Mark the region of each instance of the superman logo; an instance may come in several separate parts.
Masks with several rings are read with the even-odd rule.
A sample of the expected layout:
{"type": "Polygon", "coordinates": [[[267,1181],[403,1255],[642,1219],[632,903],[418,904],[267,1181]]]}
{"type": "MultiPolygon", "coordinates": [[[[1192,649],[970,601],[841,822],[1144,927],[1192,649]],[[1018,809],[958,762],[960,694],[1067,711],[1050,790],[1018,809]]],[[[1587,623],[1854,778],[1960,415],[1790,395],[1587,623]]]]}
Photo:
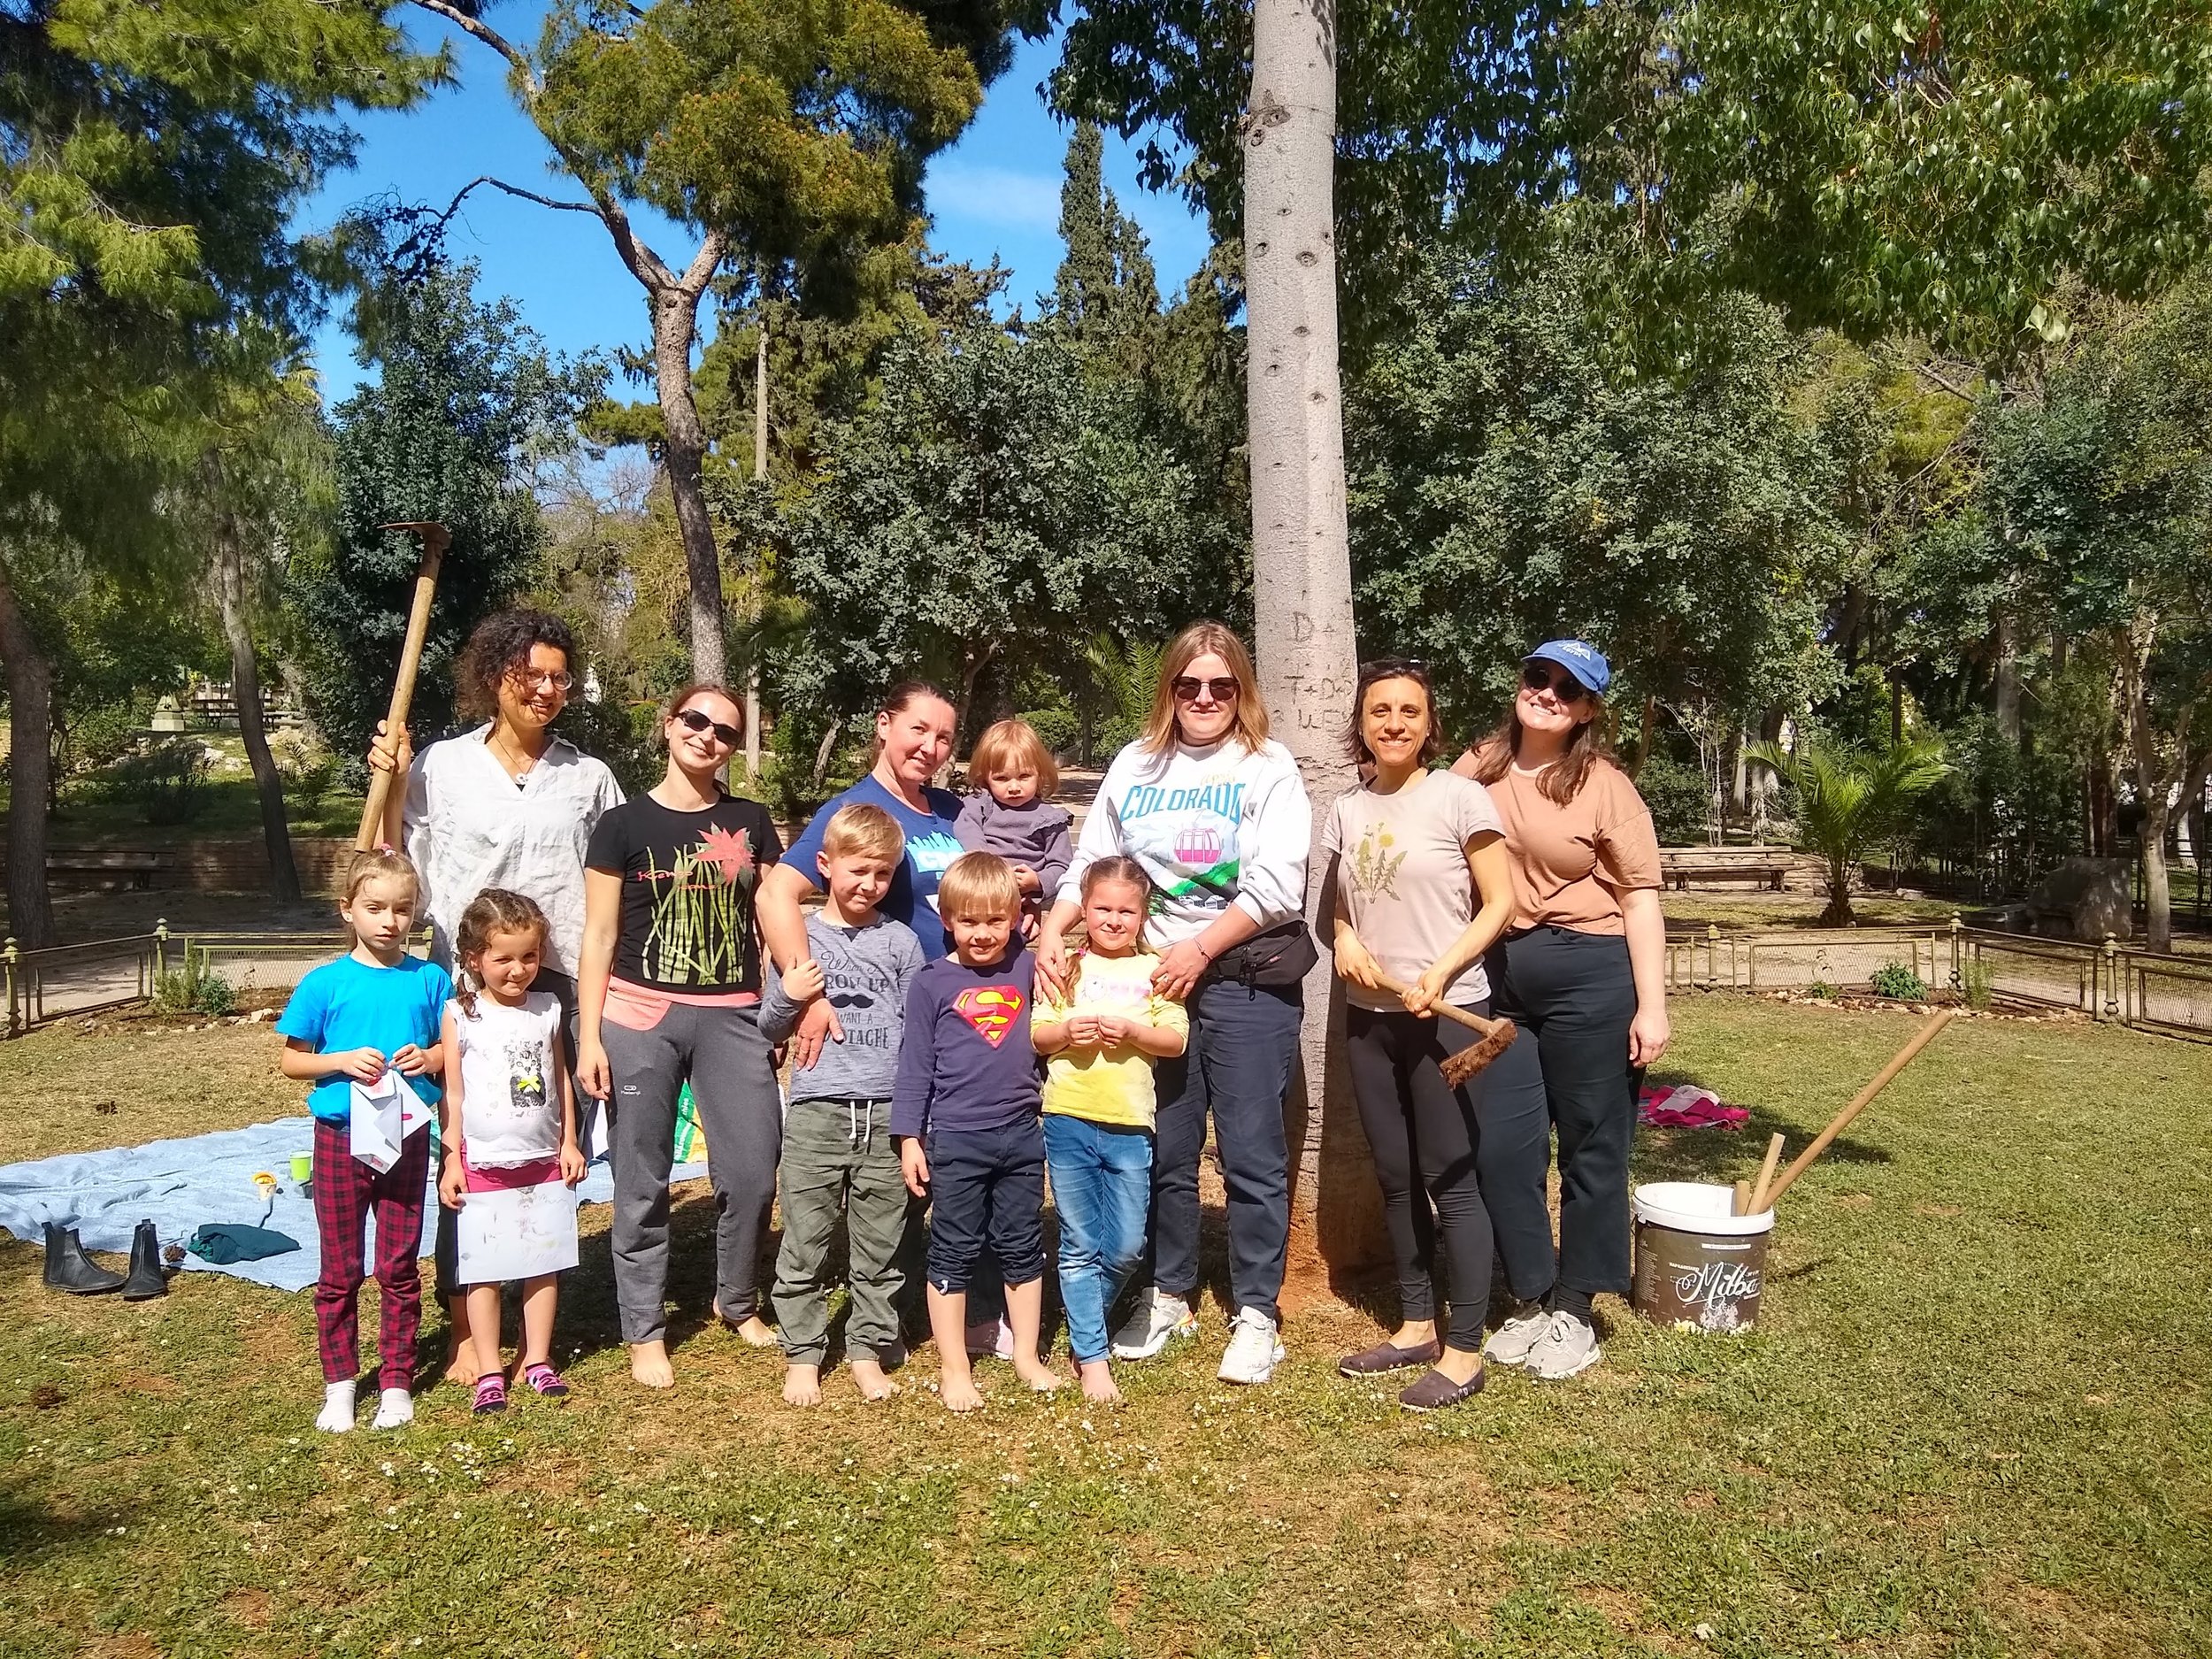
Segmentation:
{"type": "Polygon", "coordinates": [[[960,993],[952,1006],[995,1049],[1001,1045],[1024,1007],[1024,995],[1014,986],[972,987],[960,993]]]}

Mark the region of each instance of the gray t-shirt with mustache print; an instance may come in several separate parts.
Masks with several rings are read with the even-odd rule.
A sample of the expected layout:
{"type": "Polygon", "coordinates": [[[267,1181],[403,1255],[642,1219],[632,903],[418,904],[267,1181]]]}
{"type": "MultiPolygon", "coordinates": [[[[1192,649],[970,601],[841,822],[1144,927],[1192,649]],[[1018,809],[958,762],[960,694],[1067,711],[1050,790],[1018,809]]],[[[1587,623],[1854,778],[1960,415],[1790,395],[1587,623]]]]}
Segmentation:
{"type": "MultiPolygon", "coordinates": [[[[894,1093],[907,989],[925,961],[917,934],[904,924],[882,916],[858,929],[839,926],[815,915],[806,921],[810,952],[824,971],[826,996],[842,1025],[843,1041],[826,1042],[815,1066],[791,1073],[789,1096],[792,1101],[860,1099],[889,1100],[894,1093]]],[[[783,1042],[794,1030],[803,1009],[784,995],[780,974],[771,970],[764,991],[758,1024],[772,1042],[783,1042]]]]}

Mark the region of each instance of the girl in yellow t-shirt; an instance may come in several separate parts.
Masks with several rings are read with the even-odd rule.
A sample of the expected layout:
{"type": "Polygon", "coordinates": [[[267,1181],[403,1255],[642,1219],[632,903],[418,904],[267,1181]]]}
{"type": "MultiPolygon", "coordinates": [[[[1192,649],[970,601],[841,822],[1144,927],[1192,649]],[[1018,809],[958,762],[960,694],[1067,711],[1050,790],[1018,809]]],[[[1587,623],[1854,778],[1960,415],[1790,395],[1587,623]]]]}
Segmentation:
{"type": "Polygon", "coordinates": [[[1080,891],[1087,943],[1071,959],[1064,996],[1047,999],[1032,1018],[1033,1044],[1048,1060],[1042,1102],[1048,1163],[1060,1227],[1058,1269],[1070,1341],[1086,1396],[1104,1402],[1121,1397],[1111,1376],[1106,1315],[1142,1253],[1149,1201],[1156,1099],[1152,1064],[1184,1053],[1189,1026],[1183,1005],[1152,988],[1160,957],[1142,947],[1142,932],[1152,889],[1142,866],[1128,856],[1095,860],[1084,872],[1080,891]]]}

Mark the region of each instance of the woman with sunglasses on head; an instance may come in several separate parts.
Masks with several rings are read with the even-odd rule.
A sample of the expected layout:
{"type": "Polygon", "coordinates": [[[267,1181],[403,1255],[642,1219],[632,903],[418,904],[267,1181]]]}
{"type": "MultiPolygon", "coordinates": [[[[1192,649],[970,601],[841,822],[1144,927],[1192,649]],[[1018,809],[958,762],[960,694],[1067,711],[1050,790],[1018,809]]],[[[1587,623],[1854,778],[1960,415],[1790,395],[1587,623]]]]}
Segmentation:
{"type": "Polygon", "coordinates": [[[1115,1358],[1145,1359],[1196,1329],[1199,1228],[1198,1166],[1210,1110],[1225,1182],[1234,1319],[1218,1376],[1233,1383],[1264,1383],[1282,1357],[1278,1299],[1285,1270],[1289,1217],[1288,1154],[1282,1111],[1302,1018],[1302,979],[1317,956],[1302,914],[1312,825],[1309,797],[1289,750],[1271,739],[1247,647],[1220,623],[1198,622],[1168,645],[1150,715],[1141,735],[1113,759],[1083,829],[1071,865],[1036,941],[1039,981],[1056,994],[1067,986],[1066,931],[1079,917],[1082,875],[1099,857],[1133,856],[1150,877],[1155,892],[1147,941],[1162,955],[1154,988],[1186,1002],[1191,1033],[1182,1056],[1159,1062],[1148,1277],[1111,1346],[1115,1358]]]}
{"type": "Polygon", "coordinates": [[[651,1388],[672,1386],[664,1323],[673,1138],[681,1089],[688,1082],[705,1138],[717,1210],[715,1313],[753,1347],[776,1340],[761,1315],[757,1262],[780,1148],[780,1115],[772,1047],[758,1027],[763,961],[754,901],[762,875],[782,856],[780,840],[764,805],[726,794],[717,776],[743,741],[741,701],[720,686],[692,685],[671,698],[663,725],[669,764],[652,791],[605,814],[593,833],[586,861],[587,911],[581,979],[579,1073],[588,1091],[611,1102],[614,1177],[613,1263],[621,1329],[634,1380],[651,1388]]]}
{"type": "MultiPolygon", "coordinates": [[[[542,958],[533,987],[558,999],[570,1054],[577,1053],[577,976],[585,921],[584,856],[594,828],[604,812],[622,803],[625,795],[606,764],[583,753],[549,729],[570,699],[576,658],[572,631],[560,618],[541,611],[516,609],[495,612],[477,625],[455,663],[457,711],[484,723],[415,754],[405,732],[388,734],[380,721],[367,759],[373,769],[403,772],[406,785],[388,796],[383,841],[405,851],[420,875],[424,916],[432,929],[431,958],[453,973],[456,929],[467,906],[487,887],[514,891],[534,901],[547,918],[542,958]]],[[[455,1281],[456,1212],[440,1207],[435,1245],[439,1297],[450,1310],[449,1373],[472,1386],[465,1301],[455,1281]]],[[[588,1139],[588,1098],[578,1097],[580,1141],[588,1139]]]]}
{"type": "Polygon", "coordinates": [[[1632,782],[1608,755],[1597,726],[1611,672],[1603,656],[1585,641],[1547,642],[1524,660],[1521,684],[1506,720],[1491,738],[1463,754],[1452,770],[1486,784],[1503,823],[1515,894],[1512,926],[1486,957],[1494,1013],[1514,1018],[1523,1034],[1486,1072],[1487,1103],[1477,1164],[1507,1279],[1520,1304],[1484,1347],[1486,1356],[1552,1379],[1576,1375],[1601,1357],[1591,1306],[1594,1293],[1627,1294],[1631,1282],[1628,1167],[1640,1075],[1668,1047],[1661,864],[1652,819],[1632,782]],[[1555,1129],[1562,1187],[1558,1240],[1555,1252],[1545,1190],[1555,1129]]]}

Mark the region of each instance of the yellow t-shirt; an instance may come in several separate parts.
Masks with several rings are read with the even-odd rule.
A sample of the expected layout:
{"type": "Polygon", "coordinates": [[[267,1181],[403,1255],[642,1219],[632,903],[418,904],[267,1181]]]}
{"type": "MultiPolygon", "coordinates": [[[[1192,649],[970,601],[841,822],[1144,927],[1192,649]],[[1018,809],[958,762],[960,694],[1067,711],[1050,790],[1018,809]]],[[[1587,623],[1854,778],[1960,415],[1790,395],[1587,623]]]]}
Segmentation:
{"type": "MultiPolygon", "coordinates": [[[[1153,1057],[1130,1044],[1102,1049],[1063,1050],[1049,1056],[1043,1092],[1043,1110],[1110,1125],[1153,1128],[1156,1114],[1153,1057]]],[[[1076,1012],[1117,1014],[1188,1036],[1188,1018],[1181,1002],[1154,992],[1150,979],[1161,959],[1154,953],[1140,951],[1115,959],[1078,951],[1071,960],[1067,1000],[1043,999],[1032,1016],[1035,1024],[1061,1025],[1076,1012]]]]}

